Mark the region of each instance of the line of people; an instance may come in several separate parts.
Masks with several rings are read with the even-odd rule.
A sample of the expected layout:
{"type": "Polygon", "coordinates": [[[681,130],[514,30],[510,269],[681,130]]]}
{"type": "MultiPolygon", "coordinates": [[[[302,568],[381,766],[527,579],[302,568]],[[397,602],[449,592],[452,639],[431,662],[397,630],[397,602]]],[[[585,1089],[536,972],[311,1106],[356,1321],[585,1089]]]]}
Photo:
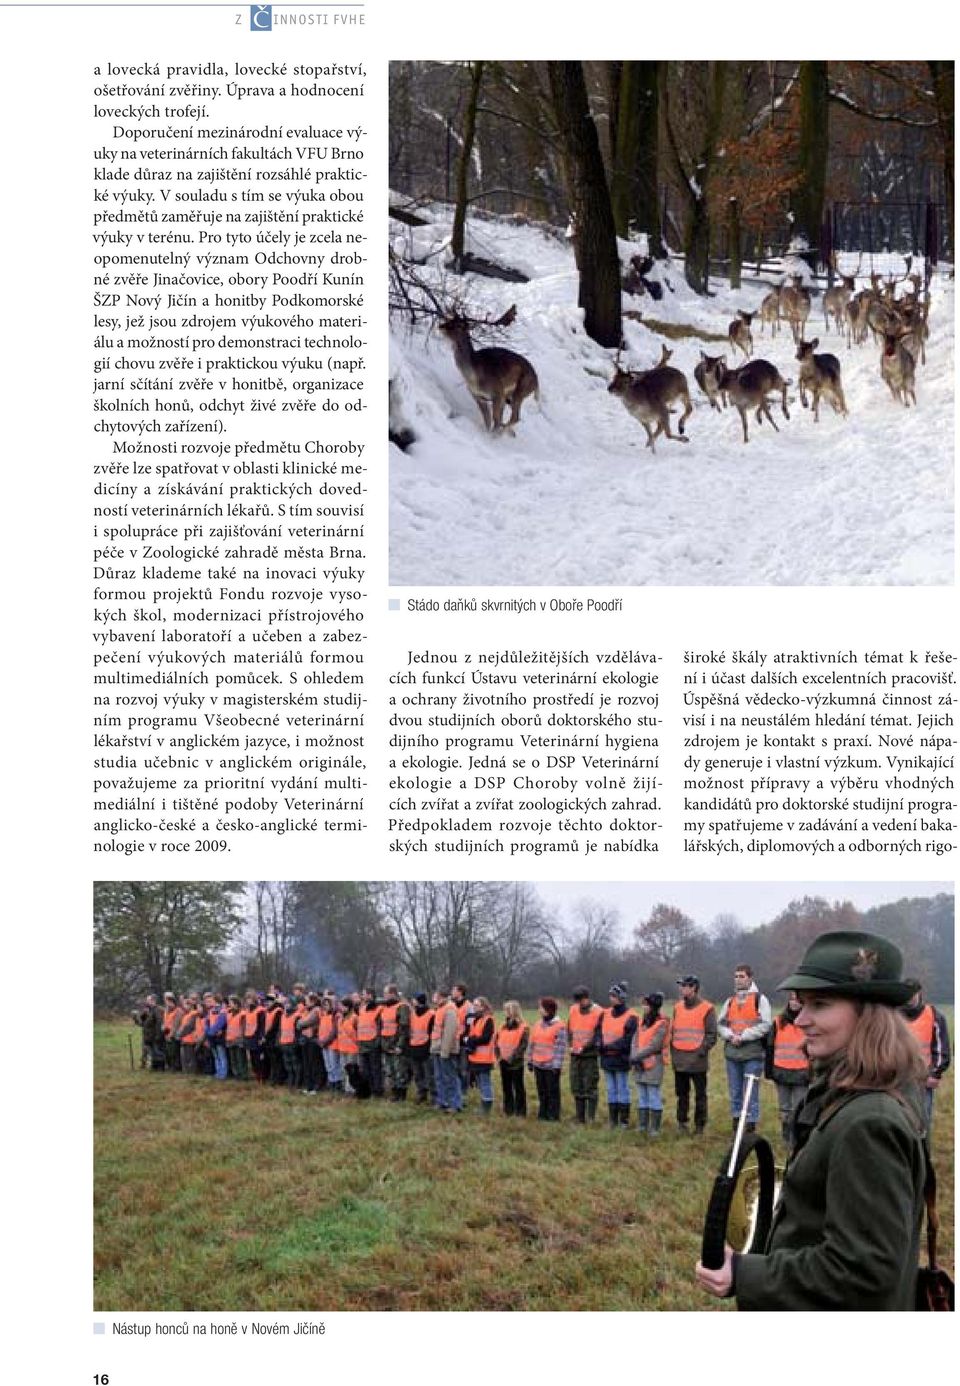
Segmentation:
{"type": "MultiPolygon", "coordinates": [[[[470,1086],[476,1087],[484,1116],[494,1110],[493,1070],[499,1071],[504,1116],[524,1117],[527,1112],[526,1072],[535,1076],[539,1120],[555,1121],[561,1118],[561,1074],[566,1065],[577,1123],[596,1120],[602,1073],[611,1127],[631,1125],[631,1076],[635,1087],[639,1131],[659,1137],[664,1111],[663,1086],[667,1068],[673,1069],[678,1131],[700,1136],[708,1123],[707,1085],[711,1048],[723,1040],[732,1123],[738,1120],[749,1073],[765,1074],[776,1086],[783,1139],[789,1143],[794,1113],[803,1101],[811,1077],[802,1032],[795,1023],[800,1006],[793,992],[776,1018],[745,963],[734,972],[734,992],[719,1009],[701,997],[699,979],[691,973],[678,979],[679,996],[669,1016],[659,990],[643,996],[639,1010],[628,1006],[626,983],[612,983],[606,1007],[596,1003],[585,986],[575,988],[565,1021],[555,997],[541,997],[536,1022],[528,1024],[518,1001],[507,1001],[499,1023],[487,997],[470,998],[463,983],[407,998],[391,983],[379,998],[372,989],[341,997],[297,983],[287,993],[279,988],[225,997],[213,992],[148,997],[132,1016],[142,1033],[142,1066],[287,1087],[292,1091],[405,1101],[412,1092],[416,1101],[455,1114],[463,1109],[470,1086]]],[[[923,1001],[920,982],[904,1013],[917,1039],[927,1068],[927,1123],[932,1119],[933,1094],[951,1060],[945,1017],[923,1001]]],[[[755,1084],[746,1121],[751,1131],[759,1121],[759,1084],[755,1084]]]]}

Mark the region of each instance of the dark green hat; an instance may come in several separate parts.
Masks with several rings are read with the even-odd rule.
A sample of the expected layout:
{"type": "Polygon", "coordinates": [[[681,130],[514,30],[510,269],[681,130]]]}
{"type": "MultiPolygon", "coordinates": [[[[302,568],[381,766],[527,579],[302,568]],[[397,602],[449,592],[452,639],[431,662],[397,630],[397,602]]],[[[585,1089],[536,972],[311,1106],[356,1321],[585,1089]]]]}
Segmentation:
{"type": "Polygon", "coordinates": [[[833,992],[843,996],[895,1006],[904,1005],[915,991],[910,982],[901,981],[902,957],[900,950],[888,940],[879,936],[857,931],[836,931],[822,934],[811,944],[798,968],[779,985],[778,990],[833,992]]]}

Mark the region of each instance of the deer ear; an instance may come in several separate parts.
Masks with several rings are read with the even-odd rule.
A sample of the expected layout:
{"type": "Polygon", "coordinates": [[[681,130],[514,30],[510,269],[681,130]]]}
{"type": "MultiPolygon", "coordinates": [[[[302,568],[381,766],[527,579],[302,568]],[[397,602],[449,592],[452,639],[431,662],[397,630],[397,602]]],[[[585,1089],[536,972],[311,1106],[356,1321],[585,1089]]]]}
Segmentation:
{"type": "Polygon", "coordinates": [[[815,338],[810,344],[811,348],[815,350],[819,343],[819,338],[815,338]]]}

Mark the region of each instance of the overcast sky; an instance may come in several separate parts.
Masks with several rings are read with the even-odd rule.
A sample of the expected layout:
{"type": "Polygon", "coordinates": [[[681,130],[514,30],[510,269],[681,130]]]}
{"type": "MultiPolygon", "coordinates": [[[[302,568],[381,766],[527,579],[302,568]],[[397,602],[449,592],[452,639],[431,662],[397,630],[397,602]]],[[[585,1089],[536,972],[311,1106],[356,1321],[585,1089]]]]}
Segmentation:
{"type": "Polygon", "coordinates": [[[708,926],[718,914],[733,914],[747,929],[769,922],[791,901],[807,895],[825,897],[829,902],[849,900],[861,910],[908,896],[930,896],[952,892],[952,882],[899,882],[666,882],[534,882],[540,896],[566,920],[581,899],[595,900],[619,909],[622,927],[626,933],[660,901],[680,908],[702,927],[708,926]]]}

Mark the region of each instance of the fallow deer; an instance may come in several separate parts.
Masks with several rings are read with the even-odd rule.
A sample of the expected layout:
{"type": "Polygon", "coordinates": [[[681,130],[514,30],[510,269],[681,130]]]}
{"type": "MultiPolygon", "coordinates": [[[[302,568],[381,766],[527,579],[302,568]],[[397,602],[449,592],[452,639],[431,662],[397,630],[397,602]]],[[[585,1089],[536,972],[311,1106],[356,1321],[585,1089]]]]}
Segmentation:
{"type": "Polygon", "coordinates": [[[439,330],[452,344],[455,362],[480,411],[486,430],[497,434],[505,429],[513,434],[515,424],[519,421],[521,404],[531,394],[539,401],[539,383],[535,369],[525,357],[509,349],[498,347],[475,349],[470,338],[468,323],[463,317],[455,316],[441,323],[439,330]],[[502,414],[506,405],[510,405],[511,413],[505,425],[502,414]]]}

